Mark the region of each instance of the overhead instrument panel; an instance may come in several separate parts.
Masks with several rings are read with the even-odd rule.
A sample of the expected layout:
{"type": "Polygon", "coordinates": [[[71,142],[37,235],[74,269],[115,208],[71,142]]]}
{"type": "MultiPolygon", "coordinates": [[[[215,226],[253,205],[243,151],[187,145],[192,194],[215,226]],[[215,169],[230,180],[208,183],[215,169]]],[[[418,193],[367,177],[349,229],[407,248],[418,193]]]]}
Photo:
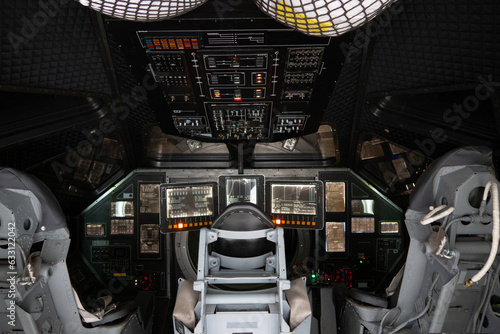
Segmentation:
{"type": "Polygon", "coordinates": [[[324,195],[323,182],[319,181],[302,182],[300,181],[272,181],[267,184],[267,192],[268,196],[267,203],[268,212],[271,216],[274,223],[278,226],[289,228],[322,229],[324,220],[323,219],[324,215],[323,202],[324,195]]]}
{"type": "Polygon", "coordinates": [[[316,132],[338,75],[335,62],[341,58],[340,48],[331,44],[331,38],[306,36],[298,32],[285,29],[281,26],[275,29],[233,29],[237,22],[229,20],[218,22],[206,20],[206,30],[193,30],[193,23],[181,19],[168,29],[155,29],[155,25],[149,25],[150,29],[140,30],[136,33],[141,50],[135,50],[134,59],[140,58],[139,51],[147,62],[141,69],[147,68],[147,72],[136,72],[141,81],[149,71],[158,87],[148,92],[150,105],[154,110],[162,130],[166,133],[208,140],[243,140],[276,141],[316,132]]]}
{"type": "Polygon", "coordinates": [[[189,230],[196,230],[202,227],[209,227],[212,223],[218,212],[217,191],[217,185],[214,181],[213,183],[209,183],[169,184],[162,184],[160,187],[160,217],[161,229],[163,233],[174,232],[189,230]]]}

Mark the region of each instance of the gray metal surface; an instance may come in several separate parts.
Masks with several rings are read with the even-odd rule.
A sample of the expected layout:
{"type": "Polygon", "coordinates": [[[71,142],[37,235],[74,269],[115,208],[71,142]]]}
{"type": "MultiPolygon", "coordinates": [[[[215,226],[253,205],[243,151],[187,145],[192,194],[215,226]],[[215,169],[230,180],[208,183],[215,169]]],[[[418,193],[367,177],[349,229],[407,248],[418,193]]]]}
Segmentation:
{"type": "Polygon", "coordinates": [[[103,327],[89,328],[83,324],[75,298],[65,261],[70,242],[66,221],[56,201],[45,186],[26,174],[13,170],[3,169],[0,175],[0,241],[7,246],[6,250],[0,249],[0,261],[7,264],[12,258],[12,253],[15,253],[15,264],[0,267],[4,272],[0,273],[0,277],[10,279],[0,281],[0,300],[7,302],[0,303],[0,329],[4,332],[8,330],[29,333],[105,333],[116,334],[124,332],[133,333],[145,332],[136,315],[130,314],[120,321],[103,327]],[[32,243],[44,243],[38,256],[39,262],[29,262],[32,243]]]}
{"type": "Polygon", "coordinates": [[[498,277],[499,267],[498,259],[477,283],[468,282],[484,266],[491,250],[492,228],[491,218],[486,217],[493,215],[493,206],[490,200],[485,207],[483,215],[470,199],[477,193],[483,198],[482,188],[490,181],[497,182],[491,167],[491,151],[480,148],[465,148],[451,152],[430,166],[418,184],[406,215],[406,226],[411,239],[396,306],[390,309],[360,303],[354,300],[348,300],[342,320],[342,332],[350,333],[366,329],[371,333],[401,333],[408,331],[413,333],[444,332],[490,332],[500,328],[500,318],[493,314],[489,298],[500,290],[498,277]],[[447,204],[441,210],[449,209],[449,215],[427,224],[425,217],[432,210],[443,204],[447,204]],[[473,159],[477,164],[467,164],[473,159]]]}

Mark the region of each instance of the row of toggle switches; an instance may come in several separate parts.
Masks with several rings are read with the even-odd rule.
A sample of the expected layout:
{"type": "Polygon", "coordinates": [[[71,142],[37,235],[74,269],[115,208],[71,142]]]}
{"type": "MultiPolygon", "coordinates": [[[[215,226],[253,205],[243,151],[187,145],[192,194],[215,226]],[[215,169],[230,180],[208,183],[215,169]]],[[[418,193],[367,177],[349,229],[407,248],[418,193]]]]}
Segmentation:
{"type": "Polygon", "coordinates": [[[290,117],[286,117],[280,116],[275,123],[273,131],[275,133],[290,133],[294,132],[297,133],[304,129],[305,123],[308,116],[297,116],[292,118],[290,117]]]}

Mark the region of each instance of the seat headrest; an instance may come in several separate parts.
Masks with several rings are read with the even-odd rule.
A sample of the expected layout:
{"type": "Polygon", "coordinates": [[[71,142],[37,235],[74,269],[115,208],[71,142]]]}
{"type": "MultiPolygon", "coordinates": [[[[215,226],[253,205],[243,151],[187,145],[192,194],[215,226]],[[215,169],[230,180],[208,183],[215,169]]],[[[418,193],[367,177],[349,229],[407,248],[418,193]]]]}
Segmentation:
{"type": "Polygon", "coordinates": [[[42,215],[41,223],[37,228],[36,232],[40,231],[41,226],[45,226],[45,232],[57,230],[58,229],[67,227],[65,216],[55,197],[48,187],[35,177],[20,171],[10,168],[0,167],[0,188],[6,189],[27,190],[33,193],[41,203],[42,215]]]}
{"type": "MultiPolygon", "coordinates": [[[[250,203],[240,204],[242,203],[236,203],[229,206],[214,222],[210,228],[217,229],[242,232],[247,231],[261,230],[274,228],[274,225],[269,217],[262,212],[259,207],[250,203]]],[[[212,250],[223,255],[237,257],[252,257],[261,255],[273,251],[275,245],[264,238],[244,240],[227,240],[222,238],[212,245],[212,250]]]]}
{"type": "Polygon", "coordinates": [[[249,231],[273,228],[275,227],[270,218],[261,211],[259,207],[250,203],[241,204],[243,203],[236,203],[227,207],[223,213],[215,220],[211,227],[212,228],[234,231],[249,231]]]}
{"type": "Polygon", "coordinates": [[[434,180],[442,168],[446,167],[469,166],[484,166],[493,170],[492,152],[491,148],[480,146],[470,146],[466,147],[462,147],[451,151],[431,163],[416,183],[416,186],[410,197],[409,209],[420,212],[428,212],[429,206],[434,205],[434,196],[432,196],[434,188],[434,180]]]}

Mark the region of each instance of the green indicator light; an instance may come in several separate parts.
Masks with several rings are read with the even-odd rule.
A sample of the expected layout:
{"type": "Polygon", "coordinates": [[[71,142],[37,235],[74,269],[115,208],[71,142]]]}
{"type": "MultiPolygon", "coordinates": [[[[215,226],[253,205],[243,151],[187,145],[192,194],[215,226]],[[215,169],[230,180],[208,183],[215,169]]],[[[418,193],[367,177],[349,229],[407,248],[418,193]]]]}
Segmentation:
{"type": "Polygon", "coordinates": [[[364,263],[362,262],[364,261],[360,260],[360,264],[364,263]]]}

